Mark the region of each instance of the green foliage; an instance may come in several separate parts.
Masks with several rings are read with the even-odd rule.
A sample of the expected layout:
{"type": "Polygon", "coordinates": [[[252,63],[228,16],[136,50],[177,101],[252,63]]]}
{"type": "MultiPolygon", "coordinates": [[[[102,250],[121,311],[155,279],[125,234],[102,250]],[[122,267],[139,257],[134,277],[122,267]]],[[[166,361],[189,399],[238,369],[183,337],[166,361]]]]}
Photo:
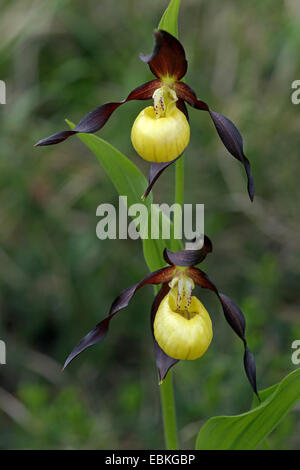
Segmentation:
{"type": "Polygon", "coordinates": [[[42,449],[49,445],[55,448],[62,446],[71,447],[75,448],[83,445],[92,437],[92,433],[95,428],[93,420],[91,420],[87,409],[81,397],[75,389],[69,386],[52,396],[51,395],[47,386],[40,384],[36,384],[24,383],[18,393],[19,397],[32,417],[29,425],[31,439],[29,440],[20,429],[18,432],[18,438],[21,446],[27,448],[42,449]]]}
{"type": "MultiPolygon", "coordinates": [[[[4,400],[0,400],[1,448],[100,448],[123,449],[161,448],[162,438],[157,383],[149,321],[152,292],[150,287],[141,292],[112,324],[106,342],[84,353],[63,375],[59,369],[77,341],[107,314],[112,301],[120,291],[147,274],[139,241],[99,241],[95,234],[97,206],[102,202],[117,204],[118,194],[97,161],[76,136],[60,145],[37,150],[32,145],[39,139],[63,129],[66,115],[76,123],[89,111],[106,102],[123,99],[132,88],[151,79],[152,75],[138,57],[139,52],[151,52],[152,31],[168,1],[138,0],[113,2],[108,0],[38,2],[6,0],[1,8],[0,79],[7,81],[7,104],[0,107],[1,142],[0,155],[0,338],[7,343],[7,366],[1,366],[1,387],[31,410],[33,418],[46,415],[46,407],[63,414],[57,399],[66,388],[74,390],[69,409],[77,402],[82,407],[84,433],[75,432],[79,425],[70,419],[59,429],[55,429],[51,418],[51,433],[45,420],[42,440],[32,426],[20,425],[20,414],[10,415],[4,400]],[[19,392],[41,380],[41,395],[47,393],[45,405],[40,405],[42,398],[36,393],[29,399],[19,392]]],[[[206,259],[204,268],[222,291],[241,305],[246,317],[248,342],[256,357],[259,389],[265,388],[280,381],[291,368],[291,342],[300,338],[299,315],[300,253],[299,240],[300,160],[299,107],[290,103],[291,83],[300,76],[299,48],[300,36],[297,2],[280,2],[257,0],[251,2],[228,0],[224,5],[219,2],[182,2],[180,19],[182,39],[187,53],[189,83],[211,107],[236,122],[244,137],[245,151],[251,162],[256,184],[256,198],[253,205],[247,200],[243,173],[237,162],[227,155],[206,114],[190,109],[191,140],[185,155],[185,203],[205,203],[205,230],[214,242],[214,252],[206,259]]],[[[200,425],[214,415],[236,415],[250,409],[251,394],[242,367],[242,347],[230,330],[213,295],[199,289],[197,293],[213,319],[214,338],[207,355],[196,361],[178,363],[174,375],[181,447],[193,448],[200,425]]],[[[97,136],[119,148],[146,177],[150,166],[137,157],[130,143],[130,128],[145,103],[131,102],[119,108],[97,136]]],[[[295,407],[267,439],[271,449],[300,449],[299,407],[295,407]]],[[[154,186],[154,201],[173,203],[174,168],[170,167],[154,186]]],[[[144,190],[145,178],[139,184],[144,190]]]]}
{"type": "Polygon", "coordinates": [[[201,429],[197,437],[196,446],[196,450],[254,450],[270,434],[288,412],[300,399],[300,368],[287,376],[278,384],[268,388],[260,393],[262,403],[248,412],[237,416],[228,416],[214,417],[208,420],[201,429]]]}
{"type": "Polygon", "coordinates": [[[160,21],[158,28],[166,31],[173,35],[173,36],[178,37],[178,17],[180,5],[180,0],[171,0],[160,21]]]}
{"type": "MultiPolygon", "coordinates": [[[[153,217],[151,217],[151,212],[150,205],[153,200],[151,195],[143,202],[140,197],[144,193],[147,186],[147,180],[138,168],[123,154],[113,146],[99,137],[89,134],[80,134],[79,138],[83,141],[96,156],[105,170],[118,192],[120,196],[127,196],[128,206],[138,203],[143,204],[147,208],[148,214],[148,238],[143,238],[143,248],[145,260],[150,270],[153,271],[164,266],[165,262],[162,256],[163,251],[166,246],[173,249],[180,249],[181,243],[179,240],[175,242],[167,239],[165,240],[160,237],[156,240],[151,238],[151,221],[158,220],[158,224],[163,223],[163,219],[171,225],[170,233],[172,233],[172,225],[166,214],[162,213],[160,218],[157,206],[152,207],[152,213],[153,217]]],[[[76,126],[69,121],[67,121],[72,129],[76,126]]],[[[158,229],[161,235],[161,225],[158,229]]]]}

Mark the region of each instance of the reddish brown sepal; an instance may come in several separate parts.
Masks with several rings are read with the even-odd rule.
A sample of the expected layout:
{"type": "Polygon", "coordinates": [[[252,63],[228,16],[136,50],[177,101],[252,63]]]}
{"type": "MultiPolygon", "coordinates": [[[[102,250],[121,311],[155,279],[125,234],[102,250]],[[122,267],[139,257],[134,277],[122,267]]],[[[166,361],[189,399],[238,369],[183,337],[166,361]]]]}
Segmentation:
{"type": "Polygon", "coordinates": [[[204,238],[204,242],[202,248],[197,250],[182,250],[175,252],[170,251],[166,248],[163,255],[165,260],[168,264],[180,266],[185,267],[193,266],[198,264],[202,262],[206,257],[208,253],[212,252],[212,244],[209,238],[205,234],[204,238]]]}
{"type": "Polygon", "coordinates": [[[157,30],[154,32],[155,42],[153,53],[149,55],[139,54],[142,61],[148,64],[153,74],[158,78],[171,77],[175,80],[179,80],[186,74],[187,68],[187,63],[184,49],[180,42],[173,36],[169,33],[163,30],[157,30]]]}
{"type": "Polygon", "coordinates": [[[73,131],[65,131],[59,132],[41,140],[34,145],[37,146],[44,146],[56,144],[62,142],[72,135],[80,132],[83,133],[95,133],[103,127],[112,114],[118,107],[127,102],[133,100],[146,100],[151,99],[154,92],[160,85],[160,80],[155,79],[136,88],[130,93],[126,99],[119,102],[115,102],[107,103],[90,112],[82,118],[73,131]]]}
{"type": "Polygon", "coordinates": [[[150,167],[150,171],[148,181],[148,185],[142,197],[142,199],[146,199],[149,194],[154,184],[160,176],[165,170],[167,168],[172,164],[179,158],[183,155],[181,154],[180,156],[173,160],[169,162],[165,162],[161,163],[151,162],[150,167]]]}
{"type": "Polygon", "coordinates": [[[172,278],[175,268],[173,267],[166,267],[149,274],[148,276],[138,283],[126,289],[116,298],[111,307],[108,316],[94,327],[77,345],[70,354],[66,360],[63,369],[65,369],[72,360],[87,348],[100,342],[104,339],[108,331],[110,322],[116,313],[117,313],[122,309],[128,306],[128,305],[136,291],[145,285],[152,284],[168,283],[172,278]]]}
{"type": "Polygon", "coordinates": [[[204,101],[198,100],[198,99],[193,89],[186,84],[182,82],[177,82],[175,87],[176,91],[178,97],[186,102],[191,106],[197,109],[202,110],[209,111],[209,107],[208,106],[204,101]]]}
{"type": "Polygon", "coordinates": [[[129,94],[125,101],[136,100],[146,100],[151,99],[156,89],[160,87],[162,82],[158,79],[154,79],[141,85],[136,88],[131,92],[129,94]]]}
{"type": "Polygon", "coordinates": [[[204,272],[197,268],[193,267],[188,269],[188,274],[197,285],[215,292],[222,306],[225,317],[228,323],[234,331],[241,339],[244,345],[244,366],[247,377],[254,392],[260,401],[257,389],[256,380],[256,369],[254,357],[248,348],[245,336],[245,331],[246,321],[242,312],[232,299],[219,292],[215,285],[204,272]]]}
{"type": "Polygon", "coordinates": [[[154,336],[154,327],[153,327],[156,314],[159,306],[163,299],[168,293],[170,289],[169,284],[165,283],[160,290],[156,296],[153,302],[151,312],[151,329],[153,337],[156,362],[160,382],[164,380],[170,368],[176,364],[179,360],[171,357],[166,354],[161,348],[158,344],[154,336]]]}

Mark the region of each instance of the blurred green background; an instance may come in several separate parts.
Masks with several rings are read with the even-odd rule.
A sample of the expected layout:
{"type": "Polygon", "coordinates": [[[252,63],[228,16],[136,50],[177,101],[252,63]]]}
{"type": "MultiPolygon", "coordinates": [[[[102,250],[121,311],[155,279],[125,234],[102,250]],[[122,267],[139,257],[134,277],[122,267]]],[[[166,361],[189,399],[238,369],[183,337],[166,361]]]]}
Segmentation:
{"type": "MultiPolygon", "coordinates": [[[[117,203],[119,197],[96,159],[76,137],[54,147],[34,149],[33,144],[39,139],[66,128],[65,117],[76,122],[89,111],[103,103],[124,98],[132,88],[153,77],[138,57],[139,52],[151,52],[153,43],[152,32],[167,5],[167,0],[21,0],[1,0],[0,78],[7,83],[7,104],[0,106],[0,337],[7,344],[7,364],[0,366],[0,447],[24,449],[145,449],[163,448],[160,403],[149,322],[153,290],[149,287],[138,293],[130,306],[113,321],[106,341],[84,353],[62,374],[61,365],[77,341],[105,316],[112,301],[121,290],[134,283],[147,273],[139,241],[99,241],[96,236],[96,207],[103,202],[117,203]]],[[[206,232],[213,240],[214,250],[203,266],[220,289],[238,302],[246,315],[248,342],[256,357],[260,390],[279,381],[296,367],[291,361],[291,342],[300,338],[299,308],[300,256],[299,179],[300,107],[291,103],[291,83],[300,77],[300,4],[298,0],[227,0],[182,0],[179,32],[189,60],[188,82],[213,109],[226,115],[236,123],[244,137],[246,154],[251,162],[256,185],[255,204],[249,203],[243,169],[224,149],[207,114],[191,110],[191,142],[186,153],[186,203],[205,203],[206,232]]],[[[211,293],[198,292],[214,323],[214,340],[203,359],[177,364],[174,376],[181,448],[192,448],[199,428],[209,417],[219,414],[236,414],[248,410],[253,398],[243,370],[241,344],[225,321],[218,302],[211,293]]],[[[117,110],[100,135],[121,150],[147,174],[149,166],[135,154],[130,141],[131,124],[144,103],[132,102],[117,110]]],[[[295,449],[300,447],[300,407],[296,407],[269,438],[269,446],[276,449],[295,449]]],[[[174,171],[172,167],[161,177],[154,190],[155,202],[172,202],[174,171]]]]}

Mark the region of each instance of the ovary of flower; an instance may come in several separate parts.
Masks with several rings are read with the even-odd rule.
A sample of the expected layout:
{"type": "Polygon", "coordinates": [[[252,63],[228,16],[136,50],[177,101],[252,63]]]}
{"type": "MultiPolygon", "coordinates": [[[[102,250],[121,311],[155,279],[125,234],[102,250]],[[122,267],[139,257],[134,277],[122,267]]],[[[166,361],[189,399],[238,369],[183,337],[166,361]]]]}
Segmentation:
{"type": "Polygon", "coordinates": [[[132,127],[131,136],[132,143],[137,153],[145,160],[158,163],[168,162],[173,160],[183,153],[189,142],[190,136],[190,128],[187,120],[185,116],[176,106],[177,97],[175,91],[168,86],[164,85],[156,90],[153,95],[154,106],[145,107],[137,117],[132,127]]]}
{"type": "Polygon", "coordinates": [[[212,323],[208,313],[203,305],[195,296],[191,296],[190,301],[190,305],[184,309],[178,309],[178,288],[176,287],[169,292],[164,298],[161,303],[156,314],[154,324],[154,335],[157,342],[164,352],[175,359],[193,360],[202,356],[208,348],[211,342],[213,334],[212,329],[212,323]]]}

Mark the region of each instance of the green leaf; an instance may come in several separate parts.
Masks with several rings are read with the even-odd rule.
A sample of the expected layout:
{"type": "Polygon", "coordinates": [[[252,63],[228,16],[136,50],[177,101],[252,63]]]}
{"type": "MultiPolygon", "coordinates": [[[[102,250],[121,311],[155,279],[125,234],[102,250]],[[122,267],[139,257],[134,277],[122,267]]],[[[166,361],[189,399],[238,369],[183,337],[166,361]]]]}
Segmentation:
{"type": "Polygon", "coordinates": [[[196,446],[196,450],[252,450],[257,448],[260,443],[264,440],[279,423],[287,413],[300,399],[300,368],[286,376],[279,384],[277,384],[259,393],[263,401],[260,405],[248,412],[235,416],[228,416],[214,417],[208,420],[201,429],[197,437],[196,446]]]}
{"type": "MultiPolygon", "coordinates": [[[[261,402],[264,402],[268,397],[274,393],[277,388],[278,388],[279,384],[273,384],[275,385],[271,386],[270,387],[259,392],[261,402]]],[[[252,404],[251,409],[253,409],[259,406],[260,404],[260,403],[257,396],[255,395],[254,395],[252,404]]]]}
{"type": "MultiPolygon", "coordinates": [[[[151,223],[150,216],[150,206],[153,201],[151,193],[145,201],[140,198],[147,186],[147,180],[140,170],[122,153],[108,142],[92,134],[77,133],[80,139],[92,152],[97,158],[103,167],[119,194],[127,197],[128,206],[138,203],[143,205],[147,208],[148,214],[148,236],[150,236],[151,223]]],[[[170,247],[171,240],[155,239],[143,239],[143,249],[145,260],[150,270],[153,271],[162,267],[166,264],[163,258],[163,251],[166,246],[170,247]]],[[[66,121],[72,130],[75,126],[75,124],[67,120],[66,121]]],[[[153,206],[152,211],[156,214],[159,210],[153,206]]],[[[181,249],[181,244],[178,240],[177,249],[181,249]]],[[[168,218],[164,213],[161,217],[166,220],[168,218]]],[[[172,223],[171,225],[171,234],[172,232],[172,223]]],[[[159,235],[162,230],[159,229],[159,235]]]]}
{"type": "Polygon", "coordinates": [[[158,28],[164,30],[168,32],[177,38],[178,38],[178,16],[180,5],[180,0],[171,0],[160,21],[158,28]]]}
{"type": "MultiPolygon", "coordinates": [[[[128,205],[131,205],[135,203],[143,203],[147,206],[150,206],[152,199],[151,193],[144,202],[141,200],[141,196],[144,192],[147,186],[147,180],[140,170],[123,154],[111,144],[95,135],[81,133],[77,135],[87,146],[98,159],[120,195],[126,195],[128,199],[128,205]]],[[[66,121],[72,130],[75,126],[74,123],[67,120],[66,121]]]]}

